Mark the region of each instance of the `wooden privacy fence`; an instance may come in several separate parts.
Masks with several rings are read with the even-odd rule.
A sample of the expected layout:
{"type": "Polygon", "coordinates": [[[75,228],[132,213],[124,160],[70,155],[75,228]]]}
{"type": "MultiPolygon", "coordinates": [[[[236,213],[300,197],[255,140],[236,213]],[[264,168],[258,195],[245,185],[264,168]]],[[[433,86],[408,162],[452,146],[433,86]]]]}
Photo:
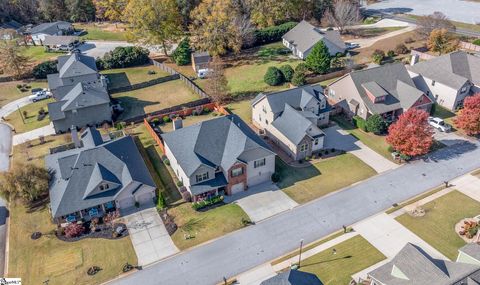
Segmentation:
{"type": "Polygon", "coordinates": [[[416,49],[412,49],[411,51],[411,55],[416,55],[420,58],[419,59],[425,60],[429,60],[435,58],[436,58],[436,56],[431,54],[427,53],[428,50],[423,48],[420,48],[416,49]]]}
{"type": "Polygon", "coordinates": [[[127,86],[120,87],[116,88],[112,88],[108,90],[110,94],[112,94],[129,91],[140,89],[152,86],[169,81],[178,79],[180,78],[179,74],[173,74],[175,75],[171,75],[154,79],[147,81],[127,86]]]}

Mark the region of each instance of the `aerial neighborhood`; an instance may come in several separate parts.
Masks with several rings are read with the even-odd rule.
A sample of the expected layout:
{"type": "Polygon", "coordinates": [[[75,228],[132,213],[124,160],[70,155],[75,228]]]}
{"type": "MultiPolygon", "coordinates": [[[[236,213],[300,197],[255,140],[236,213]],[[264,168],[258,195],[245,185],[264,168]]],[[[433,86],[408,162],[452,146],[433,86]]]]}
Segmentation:
{"type": "Polygon", "coordinates": [[[365,1],[349,0],[280,1],[190,0],[6,0],[0,3],[0,278],[8,284],[63,284],[335,285],[480,285],[480,29],[480,2],[457,0],[434,1],[390,0],[365,1]]]}

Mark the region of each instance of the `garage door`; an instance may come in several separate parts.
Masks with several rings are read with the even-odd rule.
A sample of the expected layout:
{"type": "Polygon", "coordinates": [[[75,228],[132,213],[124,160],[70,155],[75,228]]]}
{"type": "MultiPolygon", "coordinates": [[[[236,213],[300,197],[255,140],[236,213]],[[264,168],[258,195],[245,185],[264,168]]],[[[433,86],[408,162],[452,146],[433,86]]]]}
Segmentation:
{"type": "Polygon", "coordinates": [[[119,207],[124,209],[127,208],[133,207],[135,205],[135,201],[133,195],[132,197],[128,197],[123,199],[119,201],[119,207]]]}
{"type": "Polygon", "coordinates": [[[234,184],[231,189],[232,195],[240,192],[244,191],[244,183],[242,182],[243,183],[234,184]]]}
{"type": "Polygon", "coordinates": [[[271,175],[273,175],[269,172],[261,172],[254,176],[248,178],[248,184],[249,186],[253,186],[258,184],[266,182],[271,181],[271,175]]]}
{"type": "Polygon", "coordinates": [[[152,203],[153,199],[152,198],[152,194],[150,193],[144,193],[136,197],[137,201],[142,205],[152,203]]]}

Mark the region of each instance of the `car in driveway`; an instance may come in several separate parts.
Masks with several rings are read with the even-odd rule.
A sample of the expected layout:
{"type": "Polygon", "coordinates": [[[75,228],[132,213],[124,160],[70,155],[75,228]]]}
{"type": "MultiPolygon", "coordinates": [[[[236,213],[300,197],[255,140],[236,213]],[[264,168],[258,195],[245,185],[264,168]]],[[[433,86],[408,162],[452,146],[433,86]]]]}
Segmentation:
{"type": "Polygon", "coordinates": [[[355,43],[345,42],[346,49],[350,50],[353,49],[358,48],[361,46],[357,43],[355,43]]]}
{"type": "Polygon", "coordinates": [[[451,131],[451,125],[447,124],[443,119],[436,117],[429,117],[428,120],[429,125],[442,132],[447,132],[451,131]]]}
{"type": "Polygon", "coordinates": [[[51,94],[50,90],[49,92],[46,88],[34,88],[36,89],[32,89],[32,95],[29,96],[28,99],[33,102],[35,102],[46,99],[50,98],[52,94],[51,94]]]}

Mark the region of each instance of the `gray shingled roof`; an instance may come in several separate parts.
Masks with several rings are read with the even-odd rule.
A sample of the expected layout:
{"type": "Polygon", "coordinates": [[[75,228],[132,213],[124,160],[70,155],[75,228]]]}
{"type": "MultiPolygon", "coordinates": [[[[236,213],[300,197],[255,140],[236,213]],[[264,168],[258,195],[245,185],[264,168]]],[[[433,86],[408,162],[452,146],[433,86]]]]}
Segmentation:
{"type": "Polygon", "coordinates": [[[334,30],[330,31],[322,31],[309,23],[307,21],[303,20],[283,36],[282,38],[294,45],[300,51],[304,53],[313,47],[319,41],[323,40],[327,46],[336,46],[338,49],[345,50],[345,44],[341,38],[339,32],[334,30]]]}
{"type": "Polygon", "coordinates": [[[60,101],[54,102],[48,104],[49,115],[51,120],[56,120],[65,118],[64,112],[108,103],[110,102],[110,98],[105,88],[94,86],[88,85],[84,83],[79,83],[73,87],[60,101]]]}
{"type": "MultiPolygon", "coordinates": [[[[133,187],[137,188],[144,184],[155,188],[153,180],[140,154],[132,137],[128,136],[95,146],[86,146],[49,155],[45,159],[47,168],[54,173],[51,181],[50,190],[51,210],[54,218],[58,217],[114,200],[123,190],[133,187]],[[103,181],[109,181],[113,185],[118,185],[118,187],[113,187],[106,191],[99,192],[96,186],[103,181]]],[[[93,128],[90,128],[88,136],[99,132],[93,128]]]]}
{"type": "Polygon", "coordinates": [[[76,40],[77,42],[79,38],[75,36],[53,36],[47,35],[49,36],[45,36],[45,40],[43,42],[44,45],[68,45],[75,42],[76,40]]]}
{"type": "Polygon", "coordinates": [[[369,273],[370,276],[386,285],[419,285],[430,284],[441,285],[464,284],[468,278],[478,281],[478,274],[480,271],[480,266],[443,260],[434,259],[425,252],[418,246],[408,243],[402,249],[391,261],[385,264],[369,273]]]}
{"type": "Polygon", "coordinates": [[[64,78],[75,77],[81,75],[94,74],[98,73],[95,60],[93,57],[88,56],[84,55],[79,52],[74,52],[70,55],[58,57],[57,69],[59,72],[59,77],[64,78]]]}
{"type": "Polygon", "coordinates": [[[209,63],[211,59],[211,58],[208,52],[204,51],[205,52],[196,52],[192,54],[193,58],[194,58],[195,64],[209,63]]]}
{"type": "Polygon", "coordinates": [[[480,261],[480,245],[475,243],[470,243],[466,245],[459,249],[460,252],[463,252],[473,258],[479,261],[480,261]]]}
{"type": "Polygon", "coordinates": [[[23,27],[23,25],[18,22],[14,21],[15,20],[11,20],[7,22],[6,23],[0,24],[0,28],[3,29],[10,29],[17,30],[23,27]]]}
{"type": "Polygon", "coordinates": [[[478,86],[480,86],[480,58],[469,54],[463,51],[457,51],[426,61],[420,62],[412,66],[409,66],[408,69],[415,73],[420,74],[425,77],[439,82],[453,88],[458,89],[462,87],[467,81],[469,81],[478,86]]]}
{"type": "Polygon", "coordinates": [[[317,276],[311,273],[295,270],[287,270],[289,271],[279,273],[275,276],[268,279],[260,283],[260,285],[324,285],[317,276]]]}
{"type": "Polygon", "coordinates": [[[202,165],[213,168],[219,166],[226,170],[239,160],[247,163],[252,158],[260,158],[273,153],[265,142],[260,138],[236,115],[230,115],[201,122],[172,132],[166,133],[161,135],[166,144],[188,177],[202,165]]]}
{"type": "Polygon", "coordinates": [[[268,102],[270,106],[273,113],[278,113],[282,112],[286,103],[296,109],[300,108],[301,109],[306,105],[313,100],[319,101],[320,96],[323,96],[323,88],[318,84],[316,85],[304,86],[266,94],[262,93],[258,94],[252,101],[252,107],[261,100],[265,98],[268,102]]]}
{"type": "Polygon", "coordinates": [[[380,114],[400,109],[409,109],[424,93],[417,89],[406,68],[402,63],[396,63],[392,64],[388,64],[373,68],[362,70],[354,71],[349,74],[355,85],[364,103],[373,114],[380,114]],[[388,94],[384,102],[374,103],[371,101],[366,92],[367,89],[379,96],[388,94]]]}
{"type": "MultiPolygon", "coordinates": [[[[310,134],[315,134],[314,137],[321,136],[325,134],[315,125],[300,112],[296,110],[286,103],[282,114],[278,118],[273,121],[271,125],[284,135],[287,139],[296,145],[298,145],[306,136],[310,136],[310,134]]],[[[308,112],[312,114],[314,113],[308,112]]]]}
{"type": "Polygon", "coordinates": [[[196,195],[204,193],[209,191],[212,190],[218,189],[220,187],[226,186],[228,183],[225,178],[224,174],[221,172],[217,172],[219,173],[215,173],[215,178],[190,186],[190,190],[193,195],[196,195]]]}
{"type": "Polygon", "coordinates": [[[31,28],[31,29],[27,31],[31,34],[42,33],[50,35],[54,35],[55,34],[60,30],[66,30],[71,28],[72,27],[71,23],[70,23],[63,21],[56,21],[58,22],[43,23],[31,28]]]}

